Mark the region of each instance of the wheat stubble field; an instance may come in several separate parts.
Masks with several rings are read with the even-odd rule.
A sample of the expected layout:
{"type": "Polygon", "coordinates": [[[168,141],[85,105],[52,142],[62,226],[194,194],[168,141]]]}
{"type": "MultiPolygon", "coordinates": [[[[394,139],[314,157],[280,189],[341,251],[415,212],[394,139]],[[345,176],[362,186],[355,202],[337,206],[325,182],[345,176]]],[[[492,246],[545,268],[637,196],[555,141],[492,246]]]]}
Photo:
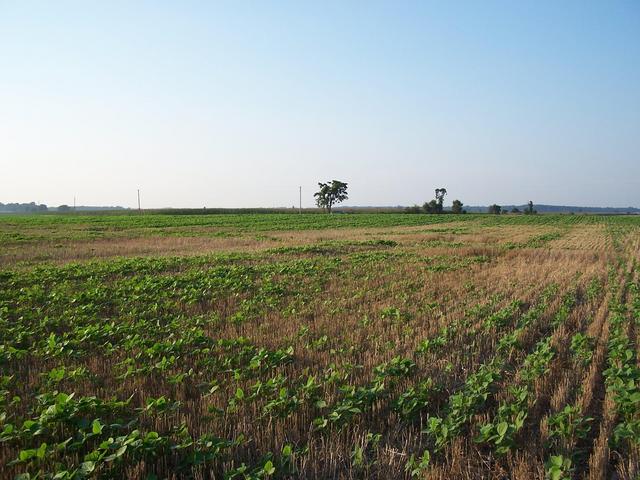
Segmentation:
{"type": "Polygon", "coordinates": [[[321,215],[184,215],[0,216],[0,478],[259,479],[263,478],[594,479],[637,479],[640,469],[640,373],[637,352],[640,328],[640,218],[580,216],[397,215],[393,214],[321,215]]]}

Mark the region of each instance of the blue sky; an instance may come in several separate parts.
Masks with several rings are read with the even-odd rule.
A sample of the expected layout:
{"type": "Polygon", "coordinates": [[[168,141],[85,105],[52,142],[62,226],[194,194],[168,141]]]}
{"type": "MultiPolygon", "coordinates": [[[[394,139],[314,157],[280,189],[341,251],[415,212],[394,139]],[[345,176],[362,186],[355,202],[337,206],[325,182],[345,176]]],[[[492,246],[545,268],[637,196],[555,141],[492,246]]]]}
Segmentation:
{"type": "Polygon", "coordinates": [[[466,204],[542,203],[640,207],[640,3],[636,1],[462,2],[40,2],[0,1],[0,201],[38,201],[53,205],[72,202],[75,194],[79,204],[136,205],[136,188],[141,188],[144,207],[290,206],[297,202],[299,185],[303,186],[303,205],[312,207],[316,182],[336,178],[350,183],[350,205],[407,205],[431,199],[435,187],[442,186],[466,204]]]}

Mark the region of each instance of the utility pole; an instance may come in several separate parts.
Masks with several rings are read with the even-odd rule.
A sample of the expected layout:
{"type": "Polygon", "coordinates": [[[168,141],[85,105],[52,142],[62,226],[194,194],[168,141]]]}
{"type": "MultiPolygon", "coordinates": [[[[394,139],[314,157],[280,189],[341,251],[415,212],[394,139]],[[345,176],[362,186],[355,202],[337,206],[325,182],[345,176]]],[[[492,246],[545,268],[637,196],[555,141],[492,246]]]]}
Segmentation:
{"type": "Polygon", "coordinates": [[[140,191],[138,188],[137,192],[138,208],[139,212],[141,213],[140,196],[140,191]]]}
{"type": "Polygon", "coordinates": [[[73,202],[73,208],[75,212],[76,209],[76,198],[74,195],[73,202]]]}
{"type": "Polygon", "coordinates": [[[301,195],[302,197],[301,192],[302,187],[300,185],[299,187],[299,214],[302,214],[302,210],[301,195]]]}

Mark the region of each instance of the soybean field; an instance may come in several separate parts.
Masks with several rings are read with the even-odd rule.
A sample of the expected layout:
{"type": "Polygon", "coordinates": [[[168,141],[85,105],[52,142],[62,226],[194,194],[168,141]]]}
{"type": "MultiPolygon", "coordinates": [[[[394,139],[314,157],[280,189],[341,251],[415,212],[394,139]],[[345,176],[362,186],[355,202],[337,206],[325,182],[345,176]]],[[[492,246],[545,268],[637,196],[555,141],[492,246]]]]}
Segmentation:
{"type": "Polygon", "coordinates": [[[640,469],[640,217],[571,215],[422,215],[362,214],[60,215],[0,216],[0,479],[389,479],[638,479],[640,469]]]}

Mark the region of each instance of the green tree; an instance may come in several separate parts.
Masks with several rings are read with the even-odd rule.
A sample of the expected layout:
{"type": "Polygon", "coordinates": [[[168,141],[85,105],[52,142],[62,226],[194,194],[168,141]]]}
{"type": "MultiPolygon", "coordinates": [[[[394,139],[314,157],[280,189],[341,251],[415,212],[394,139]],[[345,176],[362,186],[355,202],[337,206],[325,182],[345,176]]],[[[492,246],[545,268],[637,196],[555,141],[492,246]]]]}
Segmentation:
{"type": "Polygon", "coordinates": [[[64,204],[58,207],[58,211],[61,212],[69,212],[71,209],[68,205],[64,204]]]}
{"type": "Polygon", "coordinates": [[[462,212],[463,203],[459,200],[454,200],[452,203],[452,207],[451,209],[452,213],[457,214],[463,213],[462,212]]]}
{"type": "Polygon", "coordinates": [[[437,213],[442,213],[443,211],[443,207],[444,197],[446,196],[447,192],[446,188],[436,188],[435,190],[435,194],[437,205],[437,213]]]}
{"type": "Polygon", "coordinates": [[[537,211],[533,209],[534,205],[533,202],[531,200],[528,202],[528,206],[526,210],[525,209],[525,214],[531,215],[537,213],[537,211]]]}
{"type": "Polygon", "coordinates": [[[334,205],[348,199],[347,190],[348,184],[337,180],[333,180],[327,183],[318,183],[320,190],[313,195],[316,197],[316,203],[318,207],[322,208],[330,214],[334,205]]]}
{"type": "Polygon", "coordinates": [[[424,211],[427,213],[443,213],[443,206],[444,198],[447,193],[446,188],[435,188],[435,199],[425,203],[423,206],[424,211]]]}
{"type": "Polygon", "coordinates": [[[488,213],[493,214],[500,214],[502,209],[501,206],[497,205],[498,204],[493,204],[488,207],[488,213]]]}
{"type": "Polygon", "coordinates": [[[433,214],[438,213],[438,206],[437,201],[434,199],[430,201],[423,204],[423,210],[427,213],[433,214]]]}

